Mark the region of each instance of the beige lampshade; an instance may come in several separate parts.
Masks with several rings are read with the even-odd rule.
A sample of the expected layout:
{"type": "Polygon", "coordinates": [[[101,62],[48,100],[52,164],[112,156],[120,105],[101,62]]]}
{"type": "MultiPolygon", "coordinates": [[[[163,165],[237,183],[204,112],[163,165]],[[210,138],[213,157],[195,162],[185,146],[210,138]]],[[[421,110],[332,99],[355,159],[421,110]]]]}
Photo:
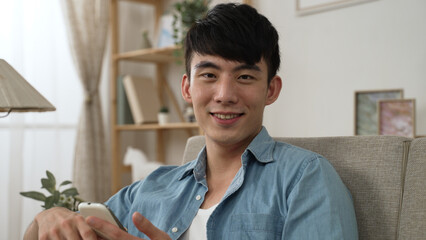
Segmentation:
{"type": "Polygon", "coordinates": [[[57,109],[47,100],[33,87],[11,66],[4,60],[0,58],[0,112],[35,112],[54,111],[57,109]]]}

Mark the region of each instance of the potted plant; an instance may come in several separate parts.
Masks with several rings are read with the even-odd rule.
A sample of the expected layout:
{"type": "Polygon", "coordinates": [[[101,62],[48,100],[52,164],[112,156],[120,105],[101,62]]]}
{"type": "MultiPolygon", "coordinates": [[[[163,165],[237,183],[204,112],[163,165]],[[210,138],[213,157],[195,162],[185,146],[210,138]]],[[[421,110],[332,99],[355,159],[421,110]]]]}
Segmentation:
{"type": "Polygon", "coordinates": [[[163,125],[168,123],[169,121],[169,110],[166,106],[162,106],[159,111],[158,114],[158,121],[160,125],[163,125]]]}
{"type": "Polygon", "coordinates": [[[46,196],[46,195],[40,192],[34,191],[24,192],[20,192],[20,195],[30,198],[35,200],[44,202],[43,208],[48,209],[54,207],[64,207],[68,209],[73,211],[77,211],[79,203],[84,201],[77,197],[79,193],[75,187],[71,187],[67,189],[60,191],[61,187],[68,185],[72,183],[71,181],[64,181],[56,188],[56,180],[54,176],[50,171],[46,171],[47,178],[41,178],[42,189],[46,189],[50,194],[50,196],[46,196]]]}
{"type": "Polygon", "coordinates": [[[197,20],[202,18],[206,13],[208,9],[208,5],[210,4],[211,0],[183,0],[182,2],[178,2],[174,4],[173,20],[172,24],[173,30],[173,37],[176,45],[182,45],[184,39],[188,30],[197,20]]]}
{"type": "Polygon", "coordinates": [[[191,104],[187,103],[186,102],[184,109],[184,115],[186,118],[187,122],[194,122],[196,121],[193,107],[191,104]]]}
{"type": "Polygon", "coordinates": [[[150,39],[149,38],[148,31],[146,29],[142,29],[141,31],[142,35],[141,43],[140,47],[141,49],[152,48],[152,44],[150,39]]]}

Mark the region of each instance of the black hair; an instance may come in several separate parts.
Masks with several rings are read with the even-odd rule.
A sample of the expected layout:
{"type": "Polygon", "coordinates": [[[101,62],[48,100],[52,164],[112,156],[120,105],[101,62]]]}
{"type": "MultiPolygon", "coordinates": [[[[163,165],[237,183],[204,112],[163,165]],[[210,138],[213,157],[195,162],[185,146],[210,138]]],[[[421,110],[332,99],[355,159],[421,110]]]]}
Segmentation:
{"type": "Polygon", "coordinates": [[[242,62],[251,65],[258,63],[263,57],[268,67],[268,84],[279,68],[280,64],[280,57],[278,40],[279,38],[278,33],[267,18],[260,14],[251,6],[244,4],[226,3],[228,4],[220,4],[209,10],[205,17],[197,21],[188,31],[184,43],[186,67],[187,76],[190,77],[190,66],[193,54],[210,55],[219,56],[228,60],[242,62]]]}

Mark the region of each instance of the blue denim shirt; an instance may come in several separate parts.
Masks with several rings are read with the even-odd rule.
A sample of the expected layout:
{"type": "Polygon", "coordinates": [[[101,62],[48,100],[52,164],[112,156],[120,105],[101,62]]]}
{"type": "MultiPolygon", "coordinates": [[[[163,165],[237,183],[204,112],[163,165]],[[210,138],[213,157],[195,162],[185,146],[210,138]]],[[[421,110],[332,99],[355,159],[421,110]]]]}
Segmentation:
{"type": "MultiPolygon", "coordinates": [[[[285,143],[273,141],[264,127],[248,147],[241,157],[242,165],[221,201],[207,221],[207,239],[268,239],[311,239],[358,239],[357,226],[351,195],[330,163],[320,155],[285,143]]],[[[182,166],[167,166],[159,168],[145,179],[122,189],[106,203],[132,235],[147,238],[133,225],[131,215],[137,210],[159,228],[168,233],[172,239],[178,239],[188,228],[202,203],[208,190],[205,176],[206,168],[206,148],[199,153],[197,159],[182,166]]]]}

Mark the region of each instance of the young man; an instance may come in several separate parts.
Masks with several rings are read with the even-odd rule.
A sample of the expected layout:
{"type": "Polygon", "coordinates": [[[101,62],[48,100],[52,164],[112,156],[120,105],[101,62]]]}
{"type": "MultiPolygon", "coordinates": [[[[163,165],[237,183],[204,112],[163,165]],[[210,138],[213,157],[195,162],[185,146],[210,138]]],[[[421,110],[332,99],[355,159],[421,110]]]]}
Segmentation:
{"type": "Polygon", "coordinates": [[[249,5],[221,4],[212,9],[205,18],[196,23],[189,31],[185,42],[186,72],[182,80],[182,94],[185,100],[193,105],[197,121],[205,134],[206,145],[195,160],[181,167],[169,166],[160,168],[145,179],[121,190],[106,203],[128,229],[128,234],[99,219],[90,217],[85,220],[80,216],[59,208],[40,213],[29,230],[44,235],[67,239],[96,239],[91,227],[114,239],[135,239],[139,238],[163,239],[357,239],[357,228],[354,210],[350,194],[329,162],[320,155],[286,144],[274,141],[262,125],[264,108],[278,98],[283,80],[276,74],[280,64],[278,34],[269,21],[249,5]]]}

